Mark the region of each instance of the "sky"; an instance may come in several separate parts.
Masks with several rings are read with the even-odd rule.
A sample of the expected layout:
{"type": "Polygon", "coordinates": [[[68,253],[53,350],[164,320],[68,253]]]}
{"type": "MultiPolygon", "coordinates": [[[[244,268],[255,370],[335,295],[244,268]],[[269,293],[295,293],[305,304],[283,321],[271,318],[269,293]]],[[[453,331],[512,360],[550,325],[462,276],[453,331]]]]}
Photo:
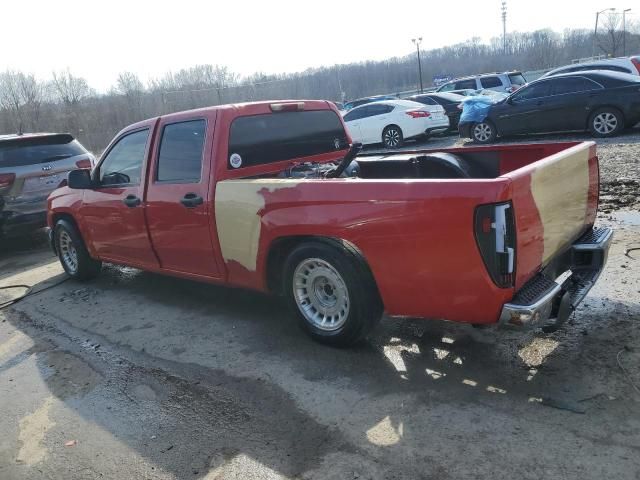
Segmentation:
{"type": "MultiPolygon", "coordinates": [[[[42,80],[49,79],[53,70],[69,69],[74,74],[86,78],[91,86],[99,91],[105,91],[114,84],[119,72],[133,71],[145,82],[168,71],[206,63],[228,66],[231,71],[246,75],[256,72],[273,73],[302,71],[307,68],[406,55],[414,49],[411,38],[422,37],[422,48],[428,50],[478,37],[486,41],[501,34],[501,0],[414,1],[342,0],[297,1],[283,0],[154,0],[0,0],[0,70],[19,70],[34,74],[42,80]]],[[[608,8],[631,8],[637,0],[507,0],[507,31],[527,31],[548,28],[561,32],[566,28],[593,28],[596,11],[608,8]]],[[[629,19],[640,18],[640,4],[631,13],[629,19]]]]}

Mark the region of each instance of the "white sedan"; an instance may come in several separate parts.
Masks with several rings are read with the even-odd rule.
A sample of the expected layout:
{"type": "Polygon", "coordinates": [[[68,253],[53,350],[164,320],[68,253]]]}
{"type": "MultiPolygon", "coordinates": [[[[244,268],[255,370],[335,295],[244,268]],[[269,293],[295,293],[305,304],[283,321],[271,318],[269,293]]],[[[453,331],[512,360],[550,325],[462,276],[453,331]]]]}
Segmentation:
{"type": "Polygon", "coordinates": [[[429,135],[432,131],[449,129],[449,120],[441,105],[428,105],[406,100],[387,100],[367,104],[354,108],[343,116],[348,131],[353,141],[368,144],[382,143],[386,148],[393,148],[401,146],[406,139],[429,135]]]}

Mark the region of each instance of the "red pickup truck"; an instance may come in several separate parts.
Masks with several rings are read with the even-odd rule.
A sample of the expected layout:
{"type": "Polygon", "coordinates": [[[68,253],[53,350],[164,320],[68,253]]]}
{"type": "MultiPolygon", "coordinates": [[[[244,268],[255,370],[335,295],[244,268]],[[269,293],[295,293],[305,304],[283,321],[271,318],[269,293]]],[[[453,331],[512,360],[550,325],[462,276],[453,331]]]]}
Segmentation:
{"type": "Polygon", "coordinates": [[[324,101],[278,101],[219,106],[158,117],[129,126],[116,136],[92,171],[80,170],[70,172],[67,185],[52,193],[47,203],[52,245],[68,275],[81,280],[98,275],[103,261],[176,276],[284,295],[306,330],[316,339],[336,345],[349,345],[367,334],[382,315],[439,318],[468,323],[554,328],[562,323],[595,282],[605,263],[613,231],[595,227],[599,184],[596,148],[592,142],[493,146],[362,154],[351,142],[335,105],[324,101]]]}

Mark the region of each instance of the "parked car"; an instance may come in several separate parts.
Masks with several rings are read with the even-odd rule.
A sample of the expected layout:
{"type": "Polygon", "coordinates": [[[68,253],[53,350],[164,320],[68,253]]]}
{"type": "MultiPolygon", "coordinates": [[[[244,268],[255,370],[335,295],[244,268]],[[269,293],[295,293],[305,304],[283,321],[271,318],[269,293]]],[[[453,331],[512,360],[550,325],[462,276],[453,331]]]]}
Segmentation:
{"type": "Polygon", "coordinates": [[[478,122],[461,122],[458,129],[462,138],[470,138],[479,143],[491,143],[498,137],[516,134],[543,133],[566,131],[590,131],[595,137],[608,137],[616,135],[625,127],[632,127],[640,121],[640,76],[599,70],[556,75],[532,82],[500,102],[490,107],[486,119],[478,122]]]}
{"type": "Polygon", "coordinates": [[[351,138],[355,141],[364,144],[374,144],[381,143],[387,148],[401,147],[405,140],[428,135],[435,131],[446,131],[449,127],[449,120],[443,107],[439,105],[425,105],[421,103],[405,100],[386,100],[354,108],[343,116],[351,138]]]}
{"type": "Polygon", "coordinates": [[[358,155],[333,104],[322,101],[279,101],[220,106],[165,115],[133,124],[117,134],[94,169],[70,172],[67,186],[55,190],[48,200],[48,218],[54,249],[65,271],[74,279],[85,280],[98,275],[104,261],[180,277],[283,295],[304,328],[318,341],[347,346],[367,335],[385,310],[390,316],[438,318],[477,324],[501,324],[515,327],[556,326],[567,318],[595,282],[605,262],[611,234],[608,228],[593,229],[598,199],[598,159],[593,142],[457,148],[442,151],[422,150],[401,153],[358,155]]]}
{"type": "Polygon", "coordinates": [[[428,105],[440,105],[444,108],[445,114],[449,120],[449,130],[453,130],[457,131],[459,118],[461,113],[461,104],[464,96],[449,92],[439,93],[435,93],[413,95],[405,99],[428,105]]]}
{"type": "Polygon", "coordinates": [[[365,104],[383,101],[386,100],[396,100],[398,97],[391,95],[381,95],[375,96],[362,98],[354,100],[344,103],[342,110],[349,111],[354,108],[365,104]]]}
{"type": "Polygon", "coordinates": [[[526,80],[521,72],[515,71],[511,72],[482,74],[459,78],[446,83],[437,88],[435,92],[450,92],[462,90],[492,90],[504,93],[505,92],[510,93],[515,91],[522,86],[526,84],[526,80]]]}
{"type": "Polygon", "coordinates": [[[593,70],[605,70],[631,74],[636,75],[640,75],[640,56],[632,56],[628,57],[622,57],[589,61],[581,63],[568,65],[551,70],[540,77],[544,78],[564,73],[572,73],[593,70]]]}
{"type": "Polygon", "coordinates": [[[69,171],[79,168],[91,168],[94,158],[82,145],[69,134],[42,133],[27,133],[23,134],[0,135],[0,236],[10,236],[25,233],[46,226],[46,200],[49,194],[65,181],[69,171]]]}

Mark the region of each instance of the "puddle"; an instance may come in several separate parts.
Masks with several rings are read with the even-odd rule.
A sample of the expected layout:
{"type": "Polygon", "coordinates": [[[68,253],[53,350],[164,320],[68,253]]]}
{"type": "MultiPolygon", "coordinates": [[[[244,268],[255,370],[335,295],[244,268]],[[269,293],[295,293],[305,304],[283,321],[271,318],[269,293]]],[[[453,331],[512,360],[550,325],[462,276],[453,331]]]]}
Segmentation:
{"type": "Polygon", "coordinates": [[[627,225],[640,226],[640,211],[620,211],[613,213],[613,219],[619,222],[627,225]]]}

